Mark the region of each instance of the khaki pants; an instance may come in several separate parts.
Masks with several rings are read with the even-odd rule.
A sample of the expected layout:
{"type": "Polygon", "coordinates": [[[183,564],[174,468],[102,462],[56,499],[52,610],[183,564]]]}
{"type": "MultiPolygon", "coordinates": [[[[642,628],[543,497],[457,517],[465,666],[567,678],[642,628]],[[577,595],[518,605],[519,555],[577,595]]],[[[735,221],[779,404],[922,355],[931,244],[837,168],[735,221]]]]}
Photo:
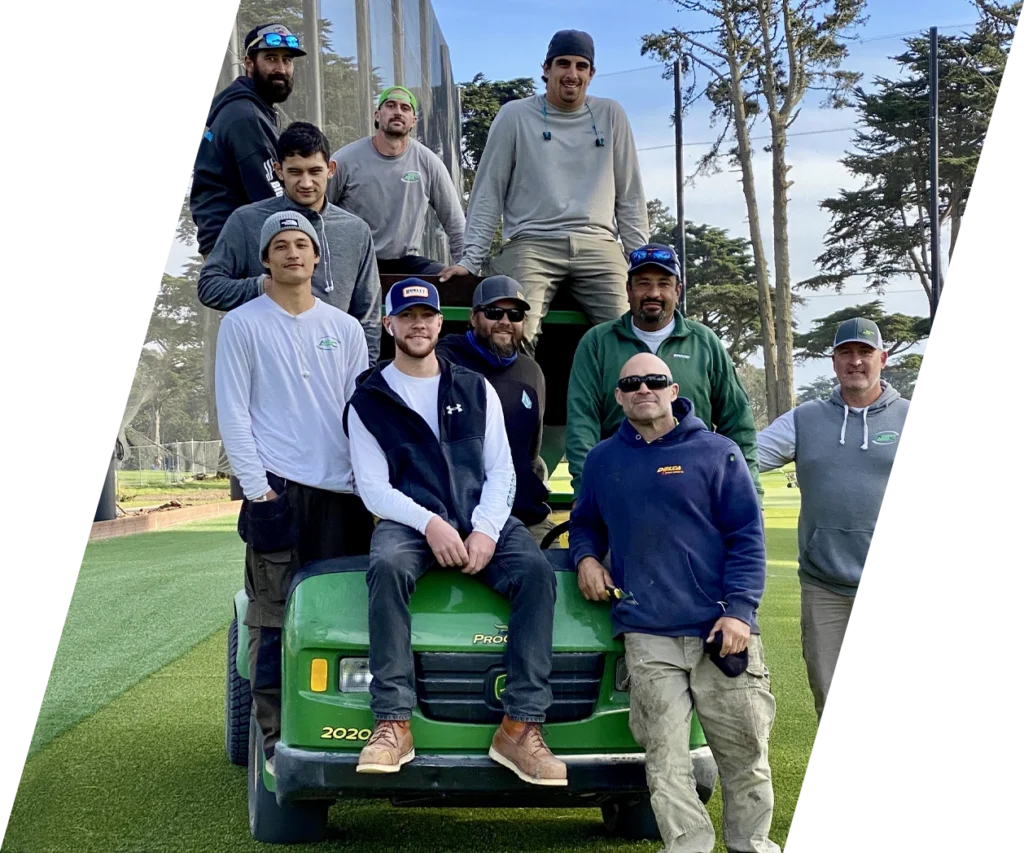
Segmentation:
{"type": "Polygon", "coordinates": [[[596,237],[574,235],[554,238],[518,238],[507,243],[490,263],[491,273],[510,276],[522,286],[525,297],[532,307],[525,320],[522,347],[531,356],[535,354],[542,321],[560,285],[568,281],[571,293],[583,308],[592,325],[616,319],[629,310],[626,290],[627,263],[621,245],[613,240],[596,237]]]}
{"type": "MultiPolygon", "coordinates": [[[[534,539],[538,546],[541,546],[544,538],[555,526],[550,516],[534,525],[527,527],[527,529],[534,539]]],[[[551,544],[550,548],[556,548],[560,547],[557,540],[551,544]]]]}
{"type": "Polygon", "coordinates": [[[780,853],[780,847],[768,838],[775,803],[768,757],[768,742],[775,715],[775,700],[772,695],[760,636],[750,636],[748,671],[735,678],[726,677],[704,653],[702,637],[669,638],[628,632],[625,636],[626,660],[630,677],[630,729],[646,753],[646,770],[652,805],[664,843],[664,853],[711,853],[715,843],[714,827],[695,789],[689,749],[690,716],[695,708],[719,770],[723,800],[723,840],[730,853],[780,853]]]}
{"type": "Polygon", "coordinates": [[[853,606],[855,597],[841,595],[801,580],[801,634],[804,658],[816,712],[819,720],[823,711],[853,606]]]}

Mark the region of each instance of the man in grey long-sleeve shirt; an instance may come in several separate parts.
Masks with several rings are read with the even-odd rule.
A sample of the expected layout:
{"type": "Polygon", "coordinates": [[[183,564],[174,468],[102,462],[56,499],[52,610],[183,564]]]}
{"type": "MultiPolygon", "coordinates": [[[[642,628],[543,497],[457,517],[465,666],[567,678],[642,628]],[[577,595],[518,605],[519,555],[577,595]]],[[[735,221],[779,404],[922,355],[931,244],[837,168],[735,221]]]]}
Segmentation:
{"type": "Polygon", "coordinates": [[[462,255],[465,220],[460,195],[442,161],[432,150],[409,136],[417,122],[417,101],[412,92],[403,86],[391,86],[380,94],[375,115],[376,135],[355,141],[337,151],[331,159],[337,167],[329,182],[327,196],[330,202],[363,219],[371,228],[376,254],[380,274],[429,275],[440,273],[446,265],[423,256],[428,208],[432,208],[448,237],[452,258],[462,255]]]}
{"type": "Polygon", "coordinates": [[[293,210],[304,215],[317,231],[323,250],[312,279],[313,294],[331,305],[354,316],[364,329],[371,365],[379,357],[381,326],[380,284],[370,229],[361,219],[329,203],[325,198],[326,186],[333,169],[328,141],[319,129],[309,123],[295,122],[282,133],[277,145],[277,173],[285,188],[284,196],[237,208],[228,218],[200,275],[198,286],[198,299],[203,305],[223,312],[263,295],[267,276],[259,252],[260,229],[270,214],[285,210],[293,210]]]}
{"type": "Polygon", "coordinates": [[[625,254],[649,242],[649,225],[635,144],[625,111],[617,101],[585,95],[594,74],[594,46],[590,35],[571,29],[554,34],[543,67],[546,93],[504,104],[493,121],[470,199],[462,259],[441,274],[441,282],[457,274],[479,274],[500,219],[505,246],[491,262],[491,273],[507,275],[523,285],[525,298],[535,309],[526,316],[523,349],[533,355],[542,320],[561,282],[567,282],[593,324],[613,320],[627,312],[625,254]]]}

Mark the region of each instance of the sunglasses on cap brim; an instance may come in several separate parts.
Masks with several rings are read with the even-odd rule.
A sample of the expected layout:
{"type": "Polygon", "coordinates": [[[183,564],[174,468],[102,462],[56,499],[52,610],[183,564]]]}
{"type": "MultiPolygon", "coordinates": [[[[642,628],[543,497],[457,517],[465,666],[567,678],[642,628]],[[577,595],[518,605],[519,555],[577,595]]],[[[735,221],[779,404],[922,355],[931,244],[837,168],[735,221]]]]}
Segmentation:
{"type": "Polygon", "coordinates": [[[634,265],[648,261],[655,261],[658,263],[670,263],[674,266],[678,266],[675,252],[671,252],[667,249],[638,249],[630,255],[630,260],[634,265]]]}
{"type": "Polygon", "coordinates": [[[283,35],[279,33],[269,33],[255,39],[246,49],[247,52],[251,51],[255,46],[262,44],[265,48],[276,48],[285,47],[293,49],[300,49],[299,39],[293,35],[283,35]]]}
{"type": "Polygon", "coordinates": [[[649,374],[642,376],[634,375],[624,377],[618,380],[617,387],[624,393],[633,393],[639,390],[642,384],[647,386],[648,390],[654,391],[663,390],[673,383],[670,377],[662,374],[649,374]]]}

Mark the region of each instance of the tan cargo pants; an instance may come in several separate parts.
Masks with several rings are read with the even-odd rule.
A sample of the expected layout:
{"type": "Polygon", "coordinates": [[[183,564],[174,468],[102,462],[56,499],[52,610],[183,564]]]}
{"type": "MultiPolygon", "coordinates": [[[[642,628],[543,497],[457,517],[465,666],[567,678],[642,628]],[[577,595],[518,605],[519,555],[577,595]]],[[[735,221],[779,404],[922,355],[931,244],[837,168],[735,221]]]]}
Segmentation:
{"type": "Polygon", "coordinates": [[[542,321],[560,285],[567,281],[572,295],[581,305],[592,325],[617,319],[630,309],[626,295],[627,262],[621,245],[614,240],[591,236],[571,235],[563,237],[542,238],[522,237],[508,242],[490,262],[490,274],[510,276],[522,286],[525,298],[531,307],[525,318],[522,348],[531,356],[535,354],[542,321]]]}
{"type": "Polygon", "coordinates": [[[630,728],[636,740],[646,750],[646,770],[652,805],[663,840],[665,853],[711,853],[716,839],[711,820],[695,789],[689,749],[690,718],[695,708],[719,770],[723,800],[723,840],[729,853],[780,853],[780,847],[768,837],[772,822],[774,798],[767,746],[775,714],[775,700],[772,695],[760,636],[750,636],[748,671],[735,678],[726,677],[704,653],[702,637],[669,638],[628,632],[625,636],[626,660],[630,677],[630,728]]]}

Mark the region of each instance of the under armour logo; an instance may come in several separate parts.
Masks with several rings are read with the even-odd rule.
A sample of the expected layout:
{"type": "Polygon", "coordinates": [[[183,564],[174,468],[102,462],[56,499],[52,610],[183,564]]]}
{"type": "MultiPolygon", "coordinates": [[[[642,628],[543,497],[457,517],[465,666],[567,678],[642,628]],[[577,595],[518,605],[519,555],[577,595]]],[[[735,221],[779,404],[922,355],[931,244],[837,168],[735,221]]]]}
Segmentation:
{"type": "Polygon", "coordinates": [[[449,406],[446,407],[447,414],[451,415],[452,414],[457,412],[460,413],[463,411],[461,404],[457,404],[453,407],[449,406]]]}

